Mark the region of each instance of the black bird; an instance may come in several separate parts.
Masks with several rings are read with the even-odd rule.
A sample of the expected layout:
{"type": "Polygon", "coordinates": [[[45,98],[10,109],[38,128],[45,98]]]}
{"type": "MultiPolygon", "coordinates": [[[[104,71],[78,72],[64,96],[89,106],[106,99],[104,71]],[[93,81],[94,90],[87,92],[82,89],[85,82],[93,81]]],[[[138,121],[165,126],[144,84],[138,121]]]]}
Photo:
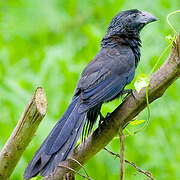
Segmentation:
{"type": "Polygon", "coordinates": [[[84,70],[79,80],[71,103],[63,115],[37,151],[25,170],[24,177],[27,180],[35,176],[40,173],[41,176],[46,176],[53,172],[59,163],[67,158],[74,148],[86,123],[86,128],[90,131],[98,116],[101,115],[100,110],[103,103],[113,100],[123,94],[125,86],[133,80],[136,68],[140,59],[140,52],[141,42],[139,34],[141,29],[147,24],[157,20],[153,15],[147,12],[140,11],[135,9],[120,12],[114,17],[108,27],[106,35],[103,38],[101,42],[101,49],[92,61],[87,66],[84,70]]]}

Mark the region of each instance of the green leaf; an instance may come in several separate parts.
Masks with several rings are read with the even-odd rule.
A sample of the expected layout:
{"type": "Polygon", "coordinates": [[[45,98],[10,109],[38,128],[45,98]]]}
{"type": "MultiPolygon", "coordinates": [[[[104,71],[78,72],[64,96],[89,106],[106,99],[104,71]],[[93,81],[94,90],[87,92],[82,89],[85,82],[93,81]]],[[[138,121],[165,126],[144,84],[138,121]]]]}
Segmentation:
{"type": "Polygon", "coordinates": [[[32,180],[37,180],[37,177],[33,177],[33,178],[30,179],[32,180]]]}
{"type": "Polygon", "coordinates": [[[131,136],[135,135],[134,134],[134,132],[132,132],[126,127],[125,129],[127,133],[131,136]]]}
{"type": "Polygon", "coordinates": [[[173,38],[170,34],[166,36],[165,39],[169,44],[171,44],[172,47],[173,45],[174,38],[173,38]]]}
{"type": "Polygon", "coordinates": [[[136,121],[131,121],[129,124],[129,125],[136,126],[141,124],[145,122],[145,120],[134,120],[136,121]]]}
{"type": "Polygon", "coordinates": [[[145,74],[140,74],[137,78],[134,84],[135,88],[138,93],[140,92],[142,88],[146,87],[150,84],[150,80],[148,76],[145,74]]]}
{"type": "Polygon", "coordinates": [[[170,34],[166,36],[165,39],[168,43],[169,42],[173,41],[173,38],[170,34]]]}

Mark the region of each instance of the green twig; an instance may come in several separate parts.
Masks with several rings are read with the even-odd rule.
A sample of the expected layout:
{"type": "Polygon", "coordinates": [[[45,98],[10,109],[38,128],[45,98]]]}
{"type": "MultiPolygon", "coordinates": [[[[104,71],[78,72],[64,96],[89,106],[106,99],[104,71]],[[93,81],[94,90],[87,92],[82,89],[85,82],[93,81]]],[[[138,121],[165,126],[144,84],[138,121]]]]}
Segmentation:
{"type": "Polygon", "coordinates": [[[172,12],[167,15],[166,19],[168,24],[174,33],[176,36],[177,34],[177,32],[171,23],[170,24],[169,18],[170,16],[180,12],[180,10],[178,10],[173,12],[172,12]]]}
{"type": "Polygon", "coordinates": [[[149,75],[149,79],[150,78],[153,72],[154,72],[158,65],[160,61],[164,55],[171,46],[171,44],[169,44],[166,48],[161,54],[156,62],[149,75]]]}
{"type": "Polygon", "coordinates": [[[148,93],[148,85],[146,88],[146,99],[147,105],[148,115],[147,120],[143,126],[144,127],[142,127],[134,132],[134,134],[136,134],[141,131],[145,129],[148,125],[150,121],[150,115],[151,117],[150,110],[149,100],[148,93]]]}

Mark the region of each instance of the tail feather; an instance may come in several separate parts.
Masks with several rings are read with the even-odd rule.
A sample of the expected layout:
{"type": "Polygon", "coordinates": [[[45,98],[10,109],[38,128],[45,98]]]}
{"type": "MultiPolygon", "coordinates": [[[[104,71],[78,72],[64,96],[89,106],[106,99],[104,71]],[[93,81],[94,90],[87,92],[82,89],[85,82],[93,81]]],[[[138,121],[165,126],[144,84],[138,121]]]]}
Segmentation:
{"type": "Polygon", "coordinates": [[[69,106],[68,108],[61,118],[57,123],[46,139],[44,141],[40,147],[36,152],[33,158],[28,165],[25,171],[24,176],[25,179],[28,180],[32,177],[36,176],[39,172],[42,176],[50,175],[48,174],[52,173],[59,163],[67,158],[67,156],[71,153],[75,146],[81,133],[82,129],[84,126],[86,120],[87,114],[86,112],[80,113],[78,111],[79,105],[80,107],[79,98],[75,98],[69,106]]]}
{"type": "Polygon", "coordinates": [[[71,135],[73,137],[68,139],[68,140],[57,153],[55,153],[51,156],[53,156],[46,166],[47,167],[43,168],[41,172],[40,173],[41,176],[46,176],[53,172],[54,169],[58,166],[59,162],[60,162],[67,158],[67,157],[73,150],[80,136],[82,129],[84,126],[86,118],[86,115],[85,115],[81,117],[75,127],[75,129],[71,135]],[[76,130],[77,128],[77,132],[76,130]]]}
{"type": "MultiPolygon", "coordinates": [[[[52,154],[51,151],[52,147],[55,143],[56,140],[60,138],[58,138],[61,132],[62,135],[62,131],[64,131],[69,130],[66,128],[68,127],[64,128],[67,123],[70,124],[71,124],[71,117],[72,113],[74,115],[77,113],[73,110],[77,109],[78,103],[78,96],[77,98],[73,100],[73,101],[68,107],[66,111],[57,123],[46,139],[47,139],[45,150],[47,154],[52,154]],[[73,113],[74,112],[76,113],[73,113]]],[[[62,139],[63,142],[63,137],[61,137],[62,139]]],[[[68,137],[67,135],[66,140],[68,137]]],[[[60,145],[60,142],[59,143],[60,145]]]]}
{"type": "Polygon", "coordinates": [[[73,131],[76,125],[78,120],[83,115],[79,113],[78,112],[79,104],[78,102],[70,114],[68,114],[68,119],[64,124],[62,130],[58,132],[57,136],[52,135],[53,137],[53,141],[51,140],[52,138],[50,137],[51,139],[47,141],[46,148],[45,147],[45,152],[48,154],[52,154],[58,151],[66,142],[73,131]]]}

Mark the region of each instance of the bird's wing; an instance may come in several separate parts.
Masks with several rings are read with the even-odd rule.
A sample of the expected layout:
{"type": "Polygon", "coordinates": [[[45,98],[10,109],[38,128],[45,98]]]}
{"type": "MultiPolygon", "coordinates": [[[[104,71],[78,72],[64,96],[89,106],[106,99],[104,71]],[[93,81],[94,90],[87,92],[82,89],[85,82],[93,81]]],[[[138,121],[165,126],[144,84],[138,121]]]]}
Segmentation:
{"type": "Polygon", "coordinates": [[[101,59],[98,63],[98,59],[93,62],[94,63],[89,64],[85,70],[85,73],[83,73],[81,78],[78,84],[78,88],[80,89],[80,96],[82,100],[82,104],[80,107],[79,112],[82,112],[88,110],[88,109],[93,107],[102,102],[106,102],[116,97],[124,88],[126,84],[130,83],[134,76],[135,68],[134,60],[134,56],[128,54],[125,56],[120,54],[112,56],[111,56],[106,52],[107,53],[102,56],[101,55],[101,59]],[[94,65],[94,69],[92,68],[94,65]],[[87,70],[90,69],[89,71],[87,70]]]}

